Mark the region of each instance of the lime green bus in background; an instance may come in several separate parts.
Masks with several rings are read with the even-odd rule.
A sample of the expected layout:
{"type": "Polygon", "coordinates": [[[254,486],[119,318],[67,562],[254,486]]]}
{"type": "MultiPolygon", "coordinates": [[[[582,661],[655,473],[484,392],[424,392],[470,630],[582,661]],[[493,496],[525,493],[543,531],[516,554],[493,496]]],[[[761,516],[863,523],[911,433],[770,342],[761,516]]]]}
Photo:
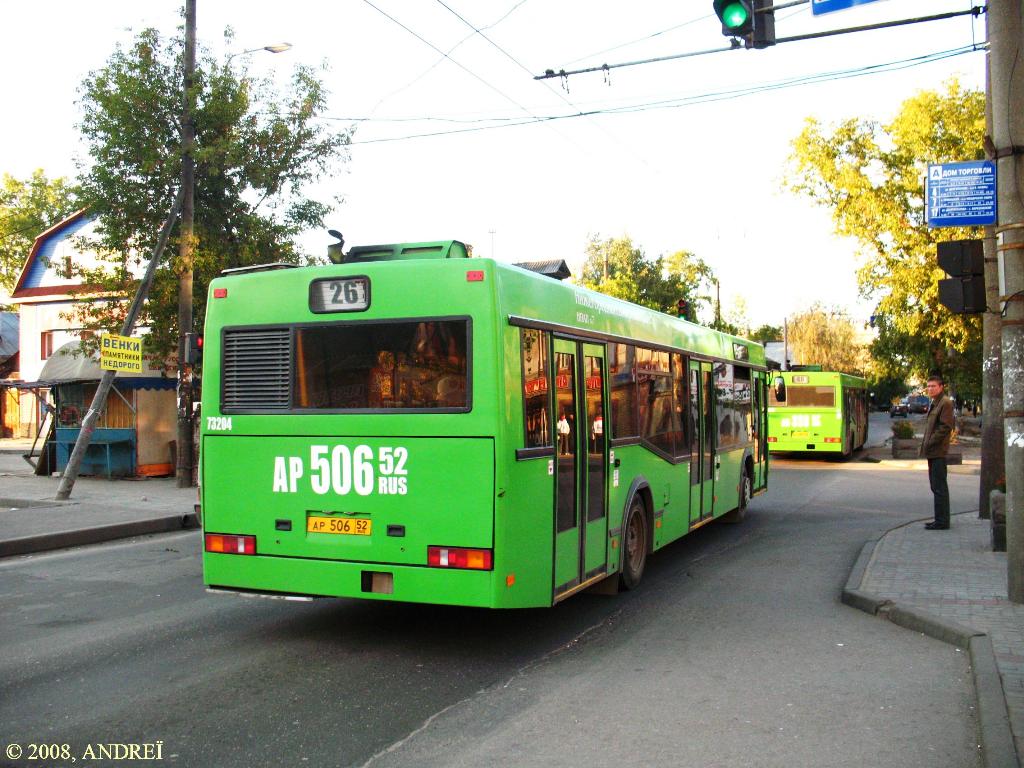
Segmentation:
{"type": "Polygon", "coordinates": [[[857,376],[807,367],[774,373],[768,397],[768,443],[770,452],[806,452],[839,454],[847,457],[865,444],[868,432],[868,393],[865,379],[857,376]]]}
{"type": "Polygon", "coordinates": [[[762,346],[565,283],[533,268],[473,258],[459,241],[353,248],[330,266],[273,265],[229,271],[210,285],[205,331],[200,457],[204,580],[209,589],[303,599],[326,596],[502,608],[549,606],[589,586],[638,586],[650,553],[717,518],[741,519],[752,496],[766,490],[768,467],[766,432],[768,382],[762,346]]]}

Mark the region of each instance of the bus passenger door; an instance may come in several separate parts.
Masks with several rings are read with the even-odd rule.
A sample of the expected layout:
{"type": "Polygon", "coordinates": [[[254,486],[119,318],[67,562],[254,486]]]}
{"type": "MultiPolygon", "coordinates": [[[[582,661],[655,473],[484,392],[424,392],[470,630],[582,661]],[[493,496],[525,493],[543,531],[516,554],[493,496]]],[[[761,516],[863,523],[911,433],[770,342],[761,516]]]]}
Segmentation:
{"type": "Polygon", "coordinates": [[[714,503],[715,437],[714,396],[712,368],[710,363],[691,360],[689,385],[690,397],[690,415],[691,455],[690,473],[691,483],[690,522],[691,527],[712,516],[714,503]]]}
{"type": "Polygon", "coordinates": [[[554,594],[556,600],[572,592],[582,584],[605,573],[607,558],[607,518],[606,485],[607,446],[604,418],[606,408],[604,347],[556,338],[554,342],[555,405],[553,433],[556,437],[555,478],[555,515],[554,594]]]}
{"type": "Polygon", "coordinates": [[[752,491],[762,489],[765,483],[765,470],[767,459],[767,423],[765,373],[752,371],[752,386],[751,390],[753,399],[752,417],[755,430],[753,450],[755,466],[752,491]]]}

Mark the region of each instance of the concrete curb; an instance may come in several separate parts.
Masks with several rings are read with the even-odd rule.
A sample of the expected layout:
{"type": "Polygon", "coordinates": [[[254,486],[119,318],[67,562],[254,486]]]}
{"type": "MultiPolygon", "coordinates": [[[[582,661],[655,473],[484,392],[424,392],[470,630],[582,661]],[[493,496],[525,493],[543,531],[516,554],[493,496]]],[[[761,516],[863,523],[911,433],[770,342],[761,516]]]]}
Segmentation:
{"type": "Polygon", "coordinates": [[[163,517],[105,525],[86,529],[70,530],[0,541],[0,558],[21,555],[98,543],[143,535],[199,528],[199,523],[196,514],[192,512],[182,515],[172,515],[163,517]]]}
{"type": "Polygon", "coordinates": [[[864,544],[842,591],[841,599],[843,603],[873,615],[879,615],[894,623],[958,647],[969,649],[972,674],[976,692],[983,763],[988,768],[1021,768],[1010,726],[1005,694],[990,638],[986,634],[918,608],[901,604],[863,591],[861,585],[878,543],[888,532],[922,521],[914,521],[892,527],[876,539],[871,539],[864,544]]]}
{"type": "Polygon", "coordinates": [[[1019,764],[1008,716],[1005,698],[991,640],[987,635],[982,634],[970,638],[970,658],[976,686],[984,765],[989,766],[1005,766],[1017,768],[1019,764]]]}

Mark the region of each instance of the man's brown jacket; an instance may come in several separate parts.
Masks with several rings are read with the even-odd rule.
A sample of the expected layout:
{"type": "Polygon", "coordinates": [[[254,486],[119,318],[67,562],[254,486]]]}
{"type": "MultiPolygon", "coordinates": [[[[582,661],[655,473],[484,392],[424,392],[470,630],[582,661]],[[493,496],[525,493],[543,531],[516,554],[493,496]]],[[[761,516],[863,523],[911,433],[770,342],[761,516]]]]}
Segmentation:
{"type": "Polygon", "coordinates": [[[926,458],[940,458],[946,456],[955,424],[952,401],[943,394],[932,401],[927,415],[924,435],[919,455],[926,458]]]}

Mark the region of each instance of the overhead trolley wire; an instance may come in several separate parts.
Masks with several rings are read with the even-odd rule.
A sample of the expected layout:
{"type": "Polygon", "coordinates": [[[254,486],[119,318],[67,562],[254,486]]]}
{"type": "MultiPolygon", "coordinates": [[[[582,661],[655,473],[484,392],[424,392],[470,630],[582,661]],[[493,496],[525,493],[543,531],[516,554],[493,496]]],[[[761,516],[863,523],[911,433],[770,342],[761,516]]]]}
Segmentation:
{"type": "Polygon", "coordinates": [[[568,65],[582,61],[642,42],[653,39],[660,36],[704,20],[715,15],[713,14],[706,14],[701,16],[657,32],[580,57],[566,63],[568,65]]]}
{"type": "MultiPolygon", "coordinates": [[[[380,99],[375,107],[371,111],[371,115],[385,101],[409,88],[420,80],[432,71],[449,56],[443,55],[430,66],[406,84],[380,99]]],[[[482,28],[484,29],[490,29],[498,25],[510,16],[529,0],[520,0],[496,20],[482,28]]],[[[464,43],[472,38],[477,32],[468,35],[447,50],[446,54],[451,54],[464,43]]]]}
{"type": "MultiPolygon", "coordinates": [[[[888,62],[847,69],[807,74],[772,82],[703,93],[651,102],[582,111],[578,112],[525,118],[480,118],[473,122],[483,124],[448,130],[426,132],[402,136],[352,141],[353,145],[383,143],[516,127],[533,124],[600,115],[627,114],[656,110],[680,108],[706,103],[734,99],[773,91],[906,69],[986,49],[985,44],[961,47],[888,62]]],[[[351,122],[363,120],[370,122],[377,121],[364,118],[321,116],[317,119],[351,122]]],[[[427,117],[421,120],[439,120],[445,118],[427,117]]]]}
{"type": "MultiPolygon", "coordinates": [[[[502,47],[492,40],[474,25],[453,9],[443,0],[435,0],[441,5],[512,62],[528,75],[532,75],[532,71],[502,47]]],[[[632,147],[624,142],[603,126],[592,121],[595,127],[640,162],[652,170],[655,170],[646,159],[636,153],[632,147]]],[[[574,110],[579,110],[578,106],[558,90],[544,83],[546,88],[574,110]]]]}
{"type": "Polygon", "coordinates": [[[482,77],[454,59],[442,50],[369,0],[362,1],[415,37],[436,52],[440,54],[468,74],[532,117],[536,117],[530,110],[502,91],[482,77]]]}
{"type": "MultiPolygon", "coordinates": [[[[395,23],[466,72],[527,114],[532,119],[522,121],[526,123],[535,122],[540,123],[549,121],[542,117],[535,114],[529,109],[468,68],[457,61],[404,24],[393,17],[375,5],[369,0],[362,0],[367,4],[395,23]]],[[[569,137],[561,133],[555,128],[551,128],[562,138],[578,149],[578,145],[569,137]]],[[[473,28],[475,33],[479,34],[494,45],[481,31],[463,19],[464,23],[473,28]]],[[[364,141],[350,141],[349,144],[360,144],[377,143],[374,139],[364,141]]],[[[521,1],[508,12],[510,13],[520,6],[525,0],[521,1]]],[[[508,57],[515,59],[503,51],[508,57]]]]}
{"type": "MultiPolygon", "coordinates": [[[[816,39],[850,33],[884,29],[912,24],[949,19],[970,14],[976,17],[986,11],[984,6],[975,6],[967,10],[956,11],[847,28],[827,30],[788,37],[780,37],[775,40],[776,45],[793,42],[816,39]]],[[[535,81],[556,78],[567,78],[572,75],[609,71],[615,69],[705,55],[739,49],[743,47],[739,39],[734,37],[728,46],[669,55],[641,60],[596,66],[571,71],[547,69],[544,74],[534,76],[535,81]]],[[[797,0],[794,4],[801,4],[807,0],[797,0]]],[[[776,7],[788,7],[790,3],[776,7]]]]}

